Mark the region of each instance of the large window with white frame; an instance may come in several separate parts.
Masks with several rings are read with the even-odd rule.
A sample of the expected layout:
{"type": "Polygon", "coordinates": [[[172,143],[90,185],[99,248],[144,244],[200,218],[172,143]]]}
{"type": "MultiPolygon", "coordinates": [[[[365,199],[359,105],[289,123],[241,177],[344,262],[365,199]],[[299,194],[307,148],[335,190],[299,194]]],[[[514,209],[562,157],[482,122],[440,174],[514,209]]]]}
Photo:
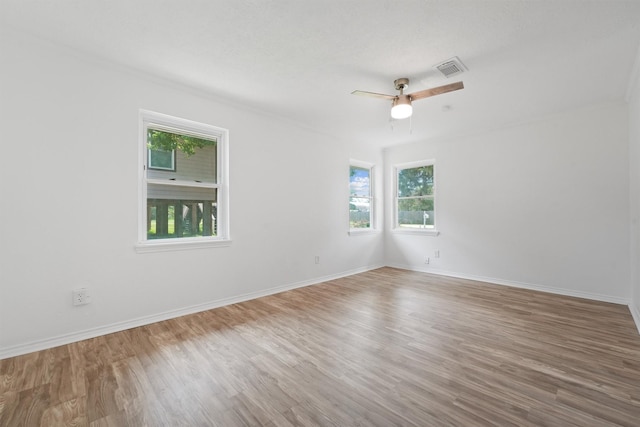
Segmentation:
{"type": "Polygon", "coordinates": [[[395,165],[395,229],[398,230],[419,232],[427,234],[437,234],[436,228],[435,191],[435,162],[430,160],[395,165]]]}
{"type": "Polygon", "coordinates": [[[349,224],[350,232],[358,232],[362,231],[373,230],[374,226],[374,210],[373,165],[369,163],[355,160],[350,160],[349,186],[350,190],[349,203],[349,224]]]}
{"type": "Polygon", "coordinates": [[[228,131],[214,126],[144,110],[140,114],[141,119],[140,148],[141,160],[139,235],[138,251],[222,245],[229,242],[228,193],[228,131]]]}

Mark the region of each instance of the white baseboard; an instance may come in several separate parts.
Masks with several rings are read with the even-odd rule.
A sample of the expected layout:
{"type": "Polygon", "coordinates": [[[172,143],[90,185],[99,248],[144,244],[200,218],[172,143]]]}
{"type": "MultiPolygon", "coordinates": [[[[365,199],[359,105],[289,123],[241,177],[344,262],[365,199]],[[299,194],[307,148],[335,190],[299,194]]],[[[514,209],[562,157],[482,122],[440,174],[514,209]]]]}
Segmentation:
{"type": "Polygon", "coordinates": [[[450,277],[460,278],[465,279],[518,288],[533,290],[561,295],[581,298],[624,305],[631,305],[629,299],[600,294],[579,291],[568,289],[552,287],[547,286],[516,281],[506,280],[488,277],[472,275],[441,270],[428,267],[425,268],[407,265],[395,264],[388,264],[389,267],[421,272],[450,277]]]}
{"type": "Polygon", "coordinates": [[[72,333],[26,343],[0,349],[0,360],[3,359],[72,343],[153,323],[199,312],[275,294],[294,289],[321,283],[383,267],[385,265],[374,265],[346,271],[335,274],[315,278],[240,295],[208,302],[157,314],[138,318],[72,333]]]}

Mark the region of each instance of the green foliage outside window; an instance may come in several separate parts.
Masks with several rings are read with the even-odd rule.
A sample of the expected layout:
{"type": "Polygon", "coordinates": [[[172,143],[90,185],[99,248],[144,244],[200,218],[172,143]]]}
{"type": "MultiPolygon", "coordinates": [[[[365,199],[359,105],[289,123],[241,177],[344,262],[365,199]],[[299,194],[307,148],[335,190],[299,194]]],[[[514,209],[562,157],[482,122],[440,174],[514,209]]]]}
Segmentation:
{"type": "Polygon", "coordinates": [[[433,194],[433,164],[425,166],[400,170],[398,174],[398,197],[413,197],[431,195],[433,194]]]}
{"type": "Polygon", "coordinates": [[[434,210],[434,168],[432,164],[418,167],[398,170],[398,207],[398,225],[402,227],[409,226],[409,227],[418,226],[426,228],[433,228],[435,219],[434,210]]]}
{"type": "Polygon", "coordinates": [[[147,147],[151,150],[170,152],[177,149],[189,156],[194,155],[197,149],[216,145],[217,141],[215,140],[200,138],[186,135],[182,135],[153,129],[149,129],[147,136],[147,147]]]}

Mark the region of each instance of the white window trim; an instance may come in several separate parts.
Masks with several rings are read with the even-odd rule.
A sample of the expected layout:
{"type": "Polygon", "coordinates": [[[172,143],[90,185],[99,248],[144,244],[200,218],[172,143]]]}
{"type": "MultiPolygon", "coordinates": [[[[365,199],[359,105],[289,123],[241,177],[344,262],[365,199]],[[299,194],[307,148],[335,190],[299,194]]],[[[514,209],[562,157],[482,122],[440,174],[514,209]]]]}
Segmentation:
{"type": "MultiPolygon", "coordinates": [[[[365,235],[370,234],[374,234],[378,232],[375,226],[376,222],[376,210],[375,206],[376,202],[375,191],[375,180],[374,176],[375,168],[375,164],[353,159],[349,159],[349,168],[354,167],[361,168],[369,170],[370,202],[370,227],[366,228],[351,228],[349,225],[348,235],[353,236],[365,235]]],[[[351,198],[351,194],[349,190],[349,199],[351,198]]]]}
{"type": "MultiPolygon", "coordinates": [[[[228,150],[229,130],[210,125],[155,112],[141,109],[139,113],[139,163],[138,188],[139,208],[138,217],[138,239],[135,249],[137,253],[142,253],[231,246],[230,232],[229,209],[229,167],[228,150]],[[150,125],[155,129],[164,130],[202,137],[215,137],[217,141],[217,175],[216,184],[201,184],[205,186],[217,188],[218,211],[217,226],[217,236],[198,237],[173,239],[148,240],[146,227],[147,201],[147,184],[156,181],[147,177],[148,160],[147,149],[147,129],[150,125]]],[[[189,186],[199,186],[194,183],[189,183],[189,186]]],[[[180,181],[173,184],[180,185],[180,181]]],[[[164,180],[162,184],[168,184],[164,180]]]]}
{"type": "MultiPolygon", "coordinates": [[[[407,234],[427,236],[437,236],[441,233],[437,229],[437,224],[435,224],[433,229],[423,229],[403,228],[398,226],[398,175],[400,170],[415,168],[425,166],[433,165],[434,171],[434,182],[437,183],[437,179],[436,175],[437,169],[435,165],[435,158],[398,164],[393,165],[392,170],[393,184],[392,182],[393,196],[393,221],[392,232],[398,234],[407,234]]],[[[434,208],[434,212],[437,212],[437,190],[433,193],[434,208]]]]}
{"type": "Polygon", "coordinates": [[[350,228],[348,232],[349,237],[350,236],[358,236],[363,235],[374,234],[378,233],[378,230],[374,228],[368,228],[358,229],[350,228]]]}

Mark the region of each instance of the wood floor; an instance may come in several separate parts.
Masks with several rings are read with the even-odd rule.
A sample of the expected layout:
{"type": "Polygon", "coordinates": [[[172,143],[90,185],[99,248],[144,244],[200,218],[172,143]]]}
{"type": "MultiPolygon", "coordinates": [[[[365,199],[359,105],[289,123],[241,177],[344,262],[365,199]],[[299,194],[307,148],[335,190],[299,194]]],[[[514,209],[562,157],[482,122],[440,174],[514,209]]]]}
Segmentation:
{"type": "Polygon", "coordinates": [[[384,268],[350,277],[51,349],[0,361],[0,426],[486,426],[640,426],[640,338],[627,307],[394,269],[384,268]]]}

